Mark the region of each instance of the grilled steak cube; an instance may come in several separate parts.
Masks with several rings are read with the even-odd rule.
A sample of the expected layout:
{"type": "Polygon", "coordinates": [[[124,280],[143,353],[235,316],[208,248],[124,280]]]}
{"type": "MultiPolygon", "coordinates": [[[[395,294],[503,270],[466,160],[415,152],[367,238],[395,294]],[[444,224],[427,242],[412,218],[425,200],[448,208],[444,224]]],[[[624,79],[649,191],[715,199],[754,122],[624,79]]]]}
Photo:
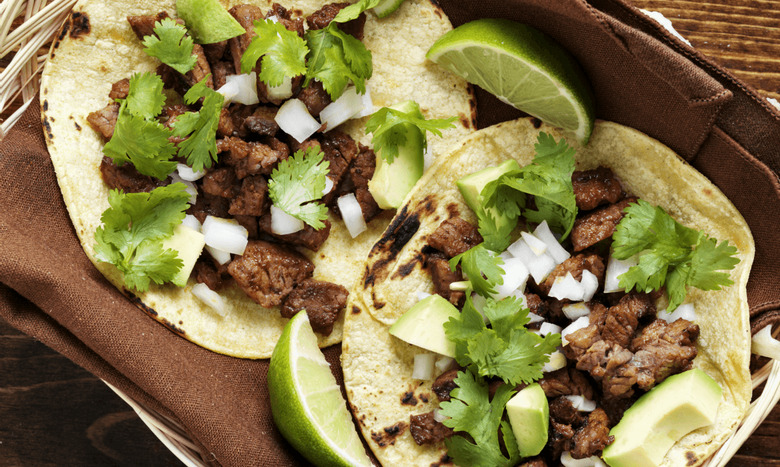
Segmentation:
{"type": "Polygon", "coordinates": [[[576,219],[571,232],[571,241],[575,252],[581,251],[601,241],[611,237],[614,232],[617,225],[624,216],[623,210],[631,203],[638,201],[634,196],[623,200],[615,204],[593,211],[582,217],[576,219]]]}
{"type": "Polygon", "coordinates": [[[314,331],[327,336],[332,332],[334,324],[340,311],[346,306],[348,295],[347,289],[340,285],[324,281],[319,281],[312,279],[307,279],[301,283],[285,298],[280,309],[282,316],[286,318],[291,318],[300,311],[305,309],[314,331]]]}
{"type": "Polygon", "coordinates": [[[592,210],[602,204],[610,204],[618,202],[624,195],[621,185],[610,169],[603,167],[598,167],[597,169],[582,171],[575,171],[572,175],[572,184],[578,209],[583,210],[592,210]]]}
{"type": "Polygon", "coordinates": [[[479,233],[477,227],[459,217],[453,217],[444,221],[428,238],[428,244],[432,247],[446,254],[448,258],[454,257],[470,249],[483,241],[482,237],[479,233]]]}

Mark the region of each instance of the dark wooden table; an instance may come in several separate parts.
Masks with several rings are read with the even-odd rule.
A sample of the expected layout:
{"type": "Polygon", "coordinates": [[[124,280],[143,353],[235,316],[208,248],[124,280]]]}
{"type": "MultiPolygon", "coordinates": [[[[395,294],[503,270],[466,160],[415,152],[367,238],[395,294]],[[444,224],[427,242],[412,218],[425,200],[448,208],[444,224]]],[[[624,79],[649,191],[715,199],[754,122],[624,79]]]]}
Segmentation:
{"type": "MultiPolygon", "coordinates": [[[[147,428],[127,405],[101,381],[43,345],[0,321],[0,466],[40,466],[57,465],[80,466],[154,466],[181,465],[175,457],[147,428]]],[[[633,0],[638,7],[662,13],[673,22],[674,27],[698,49],[714,59],[765,96],[780,99],[780,0],[633,0]]],[[[730,465],[737,466],[780,466],[780,407],[776,409],[743,446],[730,465]]]]}

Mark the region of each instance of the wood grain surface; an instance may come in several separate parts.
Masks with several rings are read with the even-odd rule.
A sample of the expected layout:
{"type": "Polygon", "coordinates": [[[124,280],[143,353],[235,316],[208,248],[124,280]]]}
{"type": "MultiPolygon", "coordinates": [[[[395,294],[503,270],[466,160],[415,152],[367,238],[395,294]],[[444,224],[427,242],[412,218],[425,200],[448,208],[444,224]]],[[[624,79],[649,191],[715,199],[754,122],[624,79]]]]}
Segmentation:
{"type": "MultiPolygon", "coordinates": [[[[157,466],[180,465],[179,461],[147,428],[129,407],[100,380],[40,343],[0,321],[0,466],[157,466]]],[[[780,0],[635,0],[634,4],[640,8],[663,13],[692,45],[766,96],[780,99],[780,0]]],[[[780,466],[780,408],[776,408],[732,460],[730,466],[780,466]]]]}

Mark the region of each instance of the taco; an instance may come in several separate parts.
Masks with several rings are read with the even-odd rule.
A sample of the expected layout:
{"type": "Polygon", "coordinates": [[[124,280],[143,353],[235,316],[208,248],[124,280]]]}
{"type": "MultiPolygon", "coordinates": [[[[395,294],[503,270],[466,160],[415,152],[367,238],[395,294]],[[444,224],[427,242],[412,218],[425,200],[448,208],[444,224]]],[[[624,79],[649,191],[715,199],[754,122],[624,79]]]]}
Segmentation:
{"type": "MultiPolygon", "coordinates": [[[[279,311],[283,305],[291,314],[326,295],[331,297],[319,338],[322,347],[341,341],[344,302],[348,290],[361,273],[363,259],[394,213],[379,208],[365,186],[377,162],[365,127],[368,117],[354,118],[334,129],[317,126],[315,134],[301,143],[278,129],[273,117],[288,96],[298,97],[314,116],[333,100],[323,83],[314,78],[305,87],[301,76],[287,80],[287,95],[280,97],[258,79],[259,104],[225,103],[216,132],[216,160],[202,179],[189,185],[200,194],[187,212],[202,222],[207,214],[235,220],[247,230],[253,257],[235,268],[245,279],[240,287],[227,270],[229,264],[203,253],[189,282],[183,287],[153,284],[143,293],[128,286],[118,268],[97,258],[95,233],[102,225],[101,215],[109,208],[109,191],[114,188],[127,192],[147,192],[159,185],[173,186],[171,178],[139,174],[131,164],[104,159],[104,147],[111,138],[122,99],[126,99],[133,77],[162,79],[168,101],[154,124],[174,128],[184,116],[197,116],[198,100],[223,84],[242,67],[239,55],[249,47],[253,22],[279,23],[302,38],[305,30],[323,30],[348,3],[328,4],[322,1],[221,2],[247,33],[211,44],[192,45],[197,61],[189,71],[178,71],[146,53],[144,47],[163,34],[156,27],[172,31],[185,22],[177,18],[176,1],[79,1],[53,47],[42,78],[41,105],[46,139],[63,197],[84,250],[103,275],[153,317],[187,339],[216,352],[244,358],[268,358],[287,320],[279,311]],[[329,165],[330,197],[325,195],[328,210],[319,230],[308,226],[295,234],[274,230],[266,192],[272,172],[285,160],[316,146],[329,165]],[[353,239],[341,218],[336,195],[355,194],[367,224],[367,230],[353,239]],[[199,281],[217,290],[224,307],[217,312],[190,292],[199,281]],[[288,266],[266,266],[268,284],[258,284],[254,269],[265,257],[288,266]],[[309,288],[299,290],[295,300],[285,300],[291,290],[305,282],[309,288]],[[186,92],[201,92],[191,99],[186,92]]],[[[373,73],[365,82],[375,110],[413,99],[427,119],[456,117],[453,128],[428,140],[431,155],[440,154],[449,139],[472,131],[474,107],[470,86],[424,60],[425,50],[452,25],[434,1],[410,0],[389,16],[381,19],[367,10],[356,19],[339,26],[356,41],[358,37],[373,56],[373,73]]],[[[193,34],[186,32],[176,40],[187,41],[193,34]]]]}
{"type": "MultiPolygon", "coordinates": [[[[576,171],[572,177],[580,213],[569,236],[561,238],[570,256],[551,271],[546,279],[531,277],[516,290],[493,290],[524,303],[537,318],[527,326],[551,337],[544,328],[567,334],[560,349],[564,361],[551,359],[515,390],[537,378],[549,402],[549,435],[540,457],[522,458],[534,465],[558,465],[561,455],[582,458],[598,456],[611,441],[609,431],[639,396],[669,375],[692,368],[702,370],[720,386],[722,394],[714,423],[686,434],[665,454],[662,465],[698,465],[716,451],[743,417],[751,397],[749,366],[750,338],[746,285],[754,254],[752,234],[738,211],[713,184],[661,143],[637,131],[614,123],[597,121],[589,144],[580,147],[571,135],[532,119],[519,119],[477,131],[457,144],[451,153],[441,157],[417,185],[381,239],[372,247],[362,282],[351,292],[342,346],[342,365],[349,404],[370,448],[383,465],[440,465],[459,461],[446,447],[465,430],[468,434],[457,445],[473,443],[477,438],[461,424],[455,431],[447,424],[452,410],[443,410],[459,393],[455,374],[469,374],[465,362],[433,354],[436,364],[425,380],[415,374],[415,356],[433,353],[390,334],[391,326],[426,294],[436,294],[461,308],[462,325],[466,308],[479,309],[477,293],[464,297],[462,271],[476,266],[479,280],[490,281],[492,262],[486,261],[468,265],[456,256],[483,243],[479,220],[455,183],[471,174],[515,159],[523,167],[531,164],[540,133],[567,141],[576,151],[576,171]],[[696,318],[674,320],[661,311],[672,300],[663,292],[603,293],[611,239],[596,227],[610,224],[610,236],[627,206],[659,206],[681,224],[736,247],[728,276],[734,284],[716,291],[689,288],[681,308],[694,306],[696,318]],[[595,297],[567,297],[551,290],[567,272],[584,285],[586,272],[597,277],[595,297]],[[647,347],[652,331],[662,329],[670,336],[677,327],[673,359],[665,360],[647,347]],[[584,412],[565,396],[595,401],[596,411],[584,412]],[[658,355],[658,367],[644,365],[658,355]],[[578,314],[581,324],[567,330],[578,314]],[[597,353],[598,344],[610,349],[597,353]],[[605,316],[613,322],[605,329],[605,316]]],[[[505,380],[485,377],[491,392],[507,385],[505,380]]],[[[509,444],[505,438],[496,454],[506,456],[509,444]]],[[[507,270],[514,254],[502,253],[507,270]]],[[[427,334],[435,334],[434,325],[421,324],[427,334]]],[[[498,449],[497,424],[491,433],[498,449]]],[[[533,209],[533,203],[526,198],[524,209],[533,209]]],[[[536,207],[540,213],[544,205],[536,197],[536,207]]],[[[541,221],[526,220],[530,229],[541,221]]],[[[471,287],[476,288],[474,276],[468,276],[471,287]]]]}

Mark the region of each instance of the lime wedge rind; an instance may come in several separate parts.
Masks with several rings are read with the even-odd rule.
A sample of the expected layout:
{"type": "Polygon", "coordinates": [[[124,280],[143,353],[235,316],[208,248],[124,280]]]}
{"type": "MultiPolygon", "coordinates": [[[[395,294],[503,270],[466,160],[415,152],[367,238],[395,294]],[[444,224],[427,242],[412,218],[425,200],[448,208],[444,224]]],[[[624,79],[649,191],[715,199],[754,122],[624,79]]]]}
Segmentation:
{"type": "Polygon", "coordinates": [[[339,387],[324,356],[317,346],[317,340],[305,312],[301,312],[291,319],[285,327],[271,358],[268,375],[268,386],[273,418],[282,435],[303,455],[315,465],[338,465],[342,466],[371,465],[339,387]]]}
{"type": "Polygon", "coordinates": [[[470,82],[497,96],[500,100],[548,123],[574,132],[578,140],[586,142],[592,130],[594,117],[594,99],[586,78],[576,61],[568,52],[546,35],[526,25],[506,20],[492,19],[482,19],[467,23],[444,35],[433,45],[427,54],[428,58],[470,82]]]}

